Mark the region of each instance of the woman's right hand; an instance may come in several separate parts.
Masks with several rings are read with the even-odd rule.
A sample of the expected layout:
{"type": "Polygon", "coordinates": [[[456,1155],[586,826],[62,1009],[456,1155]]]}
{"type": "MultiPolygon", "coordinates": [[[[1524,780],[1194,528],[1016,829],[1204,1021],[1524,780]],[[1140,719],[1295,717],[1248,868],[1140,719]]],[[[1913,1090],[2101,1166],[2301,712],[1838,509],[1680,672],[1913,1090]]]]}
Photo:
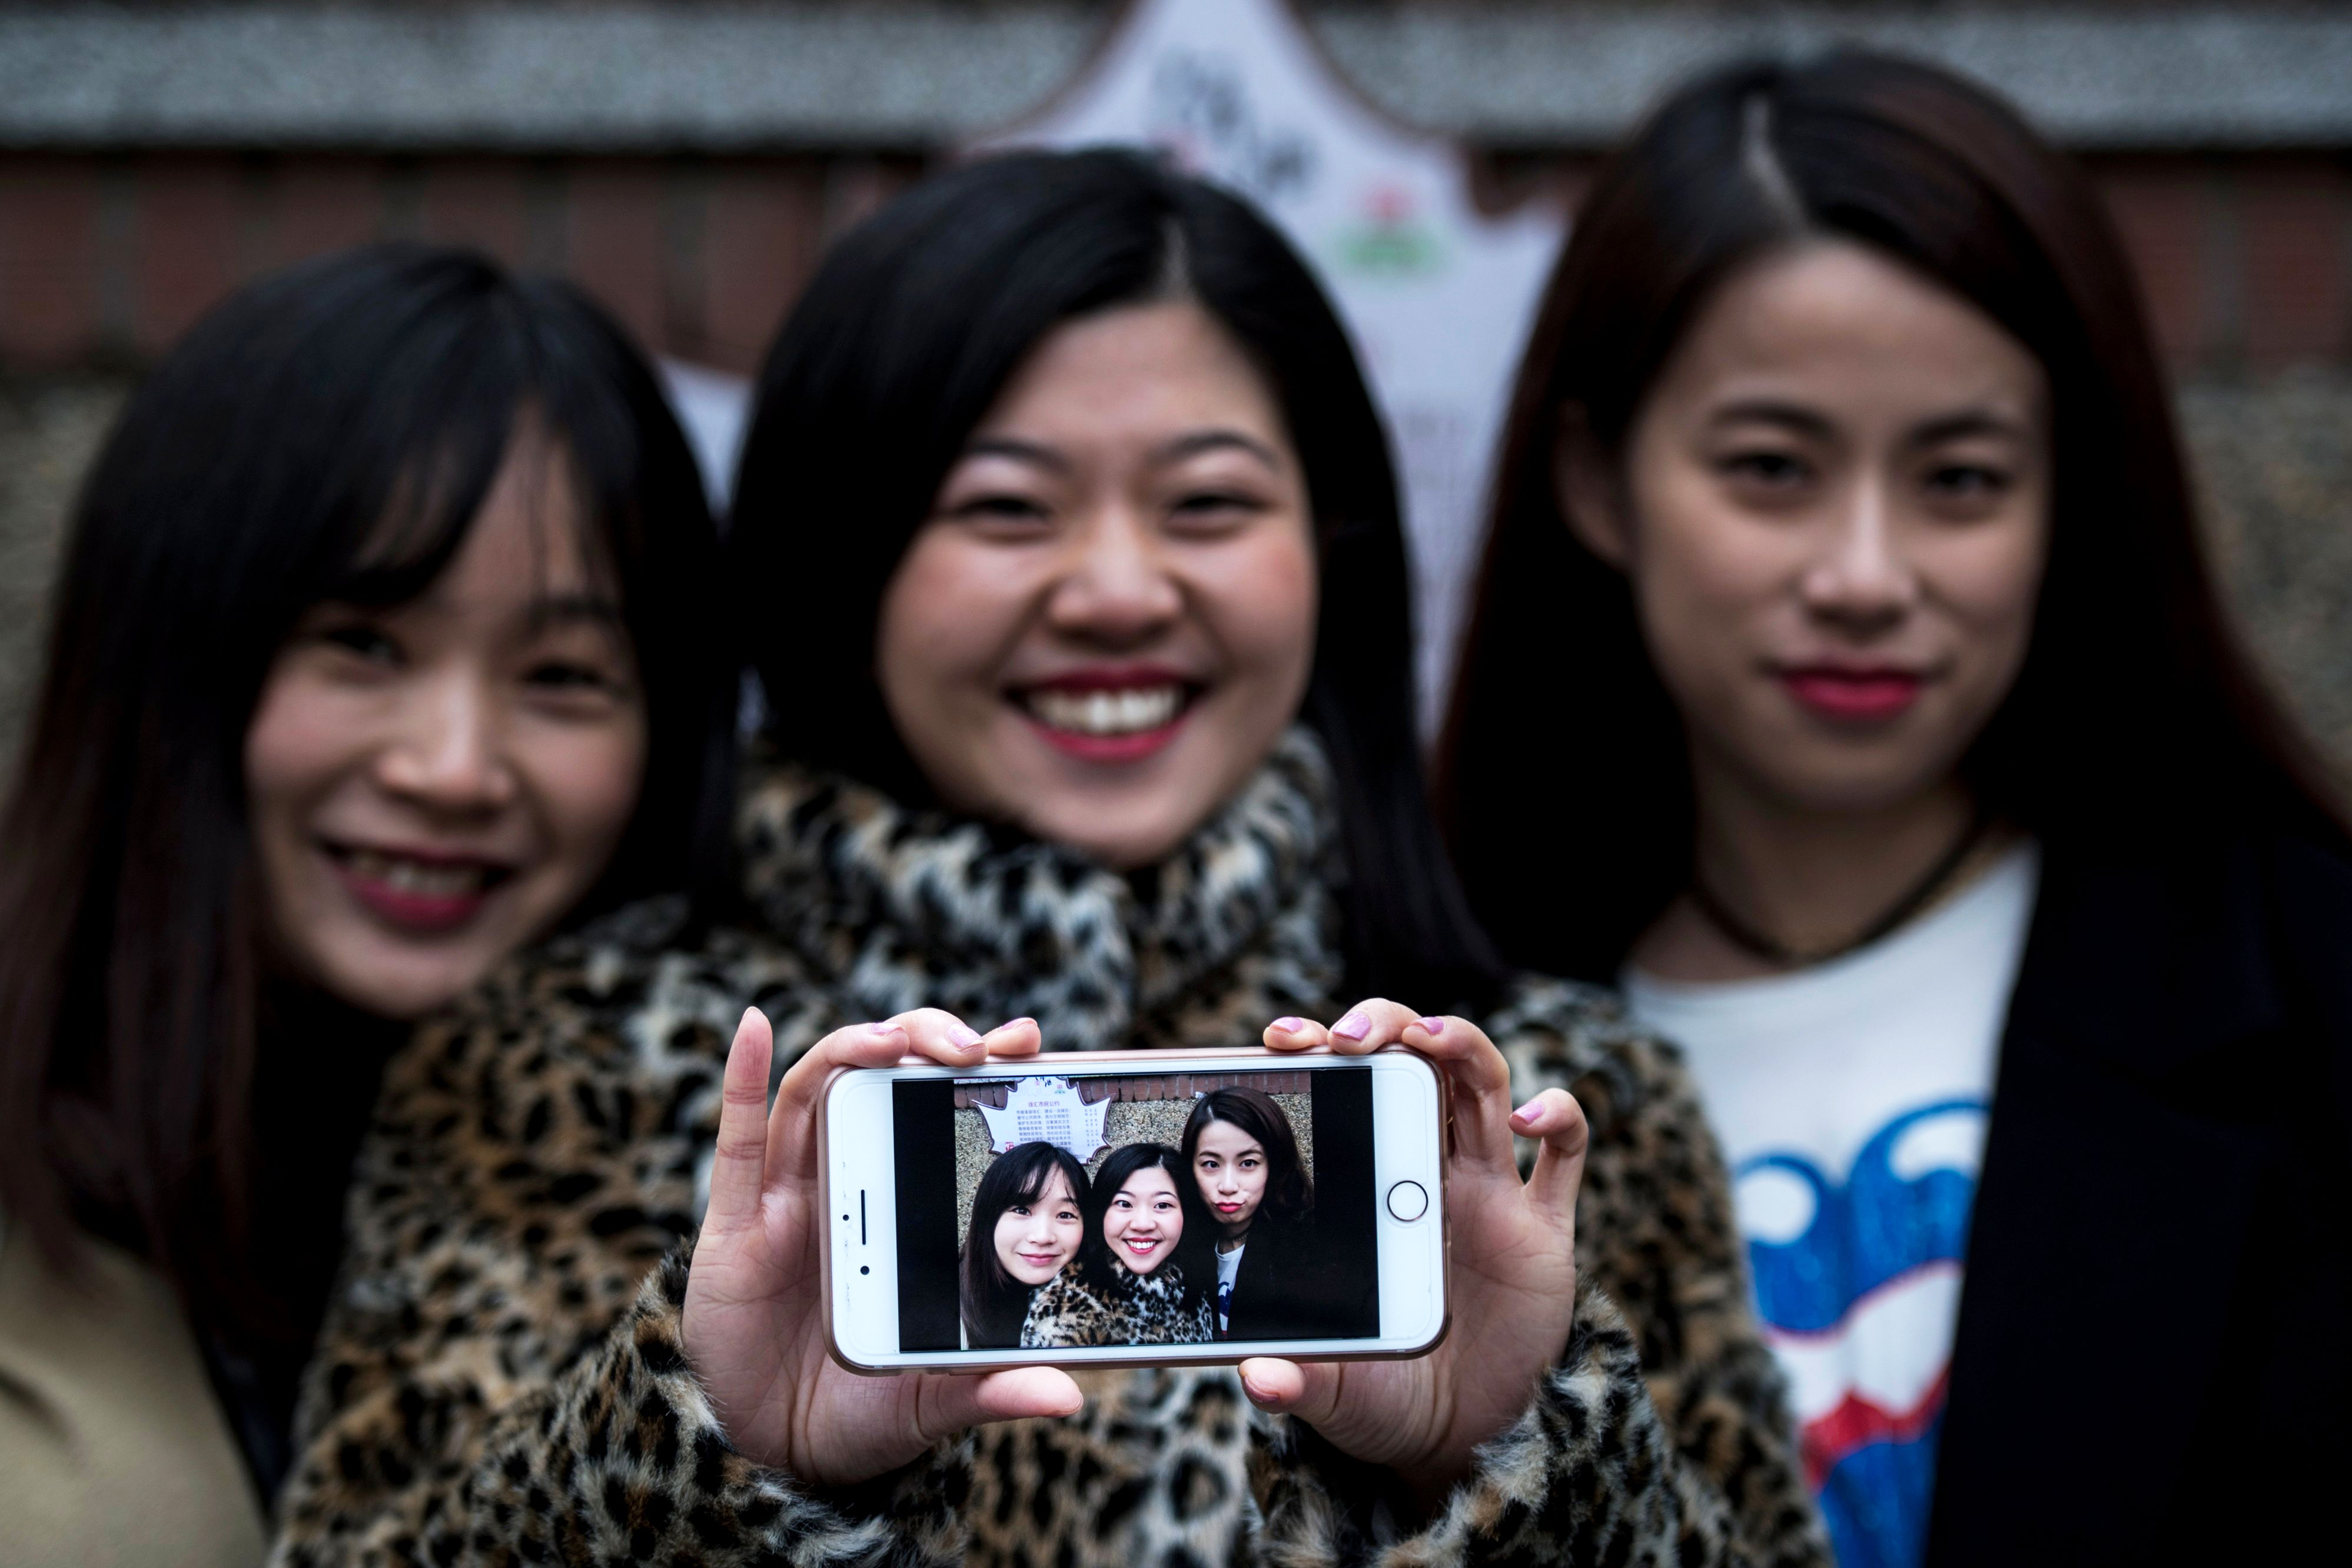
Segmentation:
{"type": "Polygon", "coordinates": [[[817,1132],[824,1085],[836,1067],[890,1067],[909,1055],[957,1068],[1038,1051],[1035,1022],[1019,1018],[982,1037],[947,1012],[927,1009],[835,1031],[814,1046],[784,1075],[772,1112],[765,1099],[773,1042],[768,1019],[756,1007],[744,1014],[728,1058],[709,1206],[692,1260],[682,1322],[686,1351],[738,1450],[813,1486],[842,1486],[881,1475],[916,1458],[943,1437],[987,1421],[1076,1414],[1081,1393],[1067,1373],[1042,1366],[977,1374],[855,1375],[828,1354],[820,1251],[826,1231],[817,1132]]]}

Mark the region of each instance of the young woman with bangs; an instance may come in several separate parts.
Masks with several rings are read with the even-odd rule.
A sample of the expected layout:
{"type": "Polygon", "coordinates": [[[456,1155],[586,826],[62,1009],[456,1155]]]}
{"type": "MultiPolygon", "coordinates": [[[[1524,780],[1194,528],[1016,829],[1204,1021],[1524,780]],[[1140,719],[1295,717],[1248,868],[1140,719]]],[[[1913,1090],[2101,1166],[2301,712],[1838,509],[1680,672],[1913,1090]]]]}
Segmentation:
{"type": "Polygon", "coordinates": [[[648,920],[555,947],[479,993],[394,1067],[362,1163],[354,1245],[284,1521],[289,1561],[351,1561],[396,1541],[422,1554],[907,1562],[1448,1561],[1674,1555],[1693,1563],[1822,1561],[1776,1376],[1744,1303],[1723,1173],[1675,1058],[1595,993],[1506,973],[1466,917],[1423,796],[1412,721],[1406,560],[1385,442],[1344,332],[1306,268],[1265,221],[1234,198],[1130,155],[1011,156],[940,174],[847,236],[814,278],[766,363],[742,461],[728,550],[770,710],[738,808],[742,918],[698,936],[648,920]],[[919,1054],[956,1067],[1035,1051],[1264,1044],[1360,1052],[1396,1043],[1431,1056],[1453,1084],[1451,1337],[1419,1361],[1106,1373],[851,1377],[826,1353],[814,1117],[828,1073],[919,1054]]]}
{"type": "Polygon", "coordinates": [[[964,1343],[972,1347],[1005,1347],[1032,1342],[1027,1330],[1038,1300],[1067,1276],[1085,1251],[1090,1229],[1091,1186],[1083,1167],[1068,1152],[1049,1142],[1034,1142],[1014,1147],[992,1162],[979,1184],[959,1267],[959,1300],[964,1343]]]}
{"type": "Polygon", "coordinates": [[[39,1561],[253,1563],[286,1466],[297,1391],[341,1253],[344,1182],[387,1056],[409,1027],[544,931],[697,879],[698,858],[720,854],[735,674],[706,633],[717,546],[690,456],[645,361],[584,297],[451,251],[385,247],[309,264],[248,287],[203,319],[133,392],[77,502],[38,698],[0,829],[0,1480],[14,1552],[39,1561]]]}
{"type": "Polygon", "coordinates": [[[1453,837],[1478,913],[1514,962],[1625,986],[1636,1014],[1683,1045],[1727,1152],[1760,1315],[1794,1385],[1806,1456],[1843,1563],[2215,1561],[2294,1553],[2315,1497],[2347,1464],[2352,1191],[2352,847],[2324,776],[2231,637],[2205,564],[2165,378],[2117,237],[2085,175],[1987,93],[1931,68],[1865,54],[1719,73],[1674,97],[1598,175],[1549,289],[1523,370],[1445,755],[1453,837]]]}

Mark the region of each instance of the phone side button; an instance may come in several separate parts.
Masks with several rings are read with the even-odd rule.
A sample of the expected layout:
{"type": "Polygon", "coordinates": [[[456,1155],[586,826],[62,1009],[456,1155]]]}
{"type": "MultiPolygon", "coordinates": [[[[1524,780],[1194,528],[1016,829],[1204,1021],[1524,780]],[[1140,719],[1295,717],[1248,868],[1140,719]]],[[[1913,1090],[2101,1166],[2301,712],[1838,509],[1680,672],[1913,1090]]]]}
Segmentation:
{"type": "Polygon", "coordinates": [[[1389,1189],[1386,1200],[1388,1210],[1396,1220],[1410,1223],[1423,1218],[1428,1209],[1428,1194],[1420,1184],[1410,1181],[1399,1181],[1389,1189]]]}

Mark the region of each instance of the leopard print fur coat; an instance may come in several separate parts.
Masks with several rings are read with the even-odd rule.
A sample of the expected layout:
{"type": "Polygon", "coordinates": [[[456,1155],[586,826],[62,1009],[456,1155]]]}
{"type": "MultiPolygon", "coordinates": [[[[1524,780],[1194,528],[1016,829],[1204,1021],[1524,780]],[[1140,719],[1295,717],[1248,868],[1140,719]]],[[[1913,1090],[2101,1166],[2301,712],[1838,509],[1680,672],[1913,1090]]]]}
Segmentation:
{"type": "Polygon", "coordinates": [[[1019,1338],[1023,1347],[1072,1347],[1124,1344],[1202,1343],[1216,1339],[1214,1311],[1207,1299],[1196,1293],[1187,1300],[1181,1266],[1172,1261],[1145,1276],[1138,1276],[1115,1258],[1105,1258],[1098,1272],[1069,1267],[1034,1291],[1019,1338]]]}
{"type": "Polygon", "coordinates": [[[297,1417],[300,1456],[280,1501],[277,1564],[526,1563],[1164,1565],[1586,1562],[1825,1563],[1828,1549],[1801,1480],[1780,1381],[1750,1317],[1724,1172],[1675,1053],[1636,1030],[1605,994],[1553,982],[1524,981],[1483,1024],[1508,1058],[1518,1091],[1564,1084],[1581,1099],[1594,1132],[1579,1210],[1580,1295],[1574,1333],[1516,1422],[1485,1447],[1475,1470],[1431,1517],[1398,1518],[1393,1479],[1344,1458],[1300,1423],[1254,1413],[1230,1368],[1092,1373],[1079,1416],[982,1428],[861,1488],[819,1490],[737,1454],[682,1349],[679,1317],[734,1021],[748,1001],[772,1015],[782,1066],[832,1028],[929,1004],[985,1024],[1024,1014],[1045,1019],[1049,1049],[1251,1044],[1274,1016],[1330,1016],[1339,1004],[1334,823],[1321,751],[1302,731],[1154,875],[1118,876],[1064,848],[908,811],[864,787],[765,762],[751,771],[738,823],[752,917],[695,933],[674,903],[643,904],[512,963],[394,1060],[353,1179],[349,1252],[297,1417]]]}

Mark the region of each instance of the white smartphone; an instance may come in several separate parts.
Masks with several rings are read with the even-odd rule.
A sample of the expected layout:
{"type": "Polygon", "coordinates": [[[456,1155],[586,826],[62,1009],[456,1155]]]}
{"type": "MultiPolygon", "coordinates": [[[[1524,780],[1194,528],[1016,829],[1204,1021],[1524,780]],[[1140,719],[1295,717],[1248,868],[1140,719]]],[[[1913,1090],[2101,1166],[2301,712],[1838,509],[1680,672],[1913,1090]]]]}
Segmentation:
{"type": "Polygon", "coordinates": [[[1360,1057],[1252,1050],[1072,1053],[961,1069],[925,1065],[841,1071],[827,1087],[822,1122],[829,1224],[824,1279],[833,1352],[851,1370],[874,1373],[1021,1365],[1233,1362],[1257,1353],[1320,1360],[1417,1356],[1438,1344],[1447,1327],[1444,1083],[1423,1058],[1397,1047],[1360,1057]]]}

